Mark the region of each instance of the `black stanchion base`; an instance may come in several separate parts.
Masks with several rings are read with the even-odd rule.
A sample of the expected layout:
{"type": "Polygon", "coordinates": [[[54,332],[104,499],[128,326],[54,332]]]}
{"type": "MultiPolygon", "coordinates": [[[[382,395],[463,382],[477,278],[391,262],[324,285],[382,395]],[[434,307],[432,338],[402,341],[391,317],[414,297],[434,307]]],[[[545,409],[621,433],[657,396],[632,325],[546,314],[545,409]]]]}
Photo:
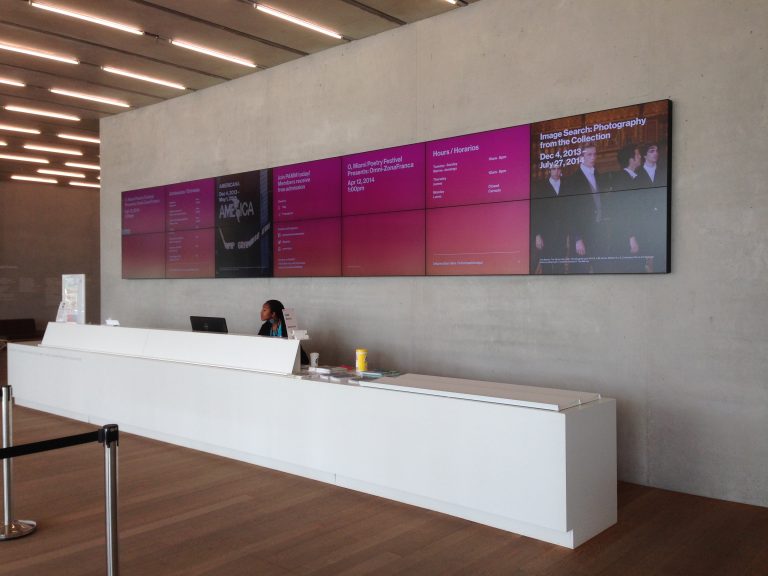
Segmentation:
{"type": "Polygon", "coordinates": [[[14,520],[7,524],[0,523],[0,541],[19,538],[30,534],[36,530],[36,522],[29,520],[14,520]]]}

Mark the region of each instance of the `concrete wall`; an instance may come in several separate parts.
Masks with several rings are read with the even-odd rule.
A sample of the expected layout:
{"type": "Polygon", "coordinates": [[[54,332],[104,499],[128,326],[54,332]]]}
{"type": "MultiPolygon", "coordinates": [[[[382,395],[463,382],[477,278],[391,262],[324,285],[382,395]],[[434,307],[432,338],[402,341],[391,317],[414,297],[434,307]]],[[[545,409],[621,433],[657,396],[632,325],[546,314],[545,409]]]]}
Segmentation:
{"type": "Polygon", "coordinates": [[[593,391],[618,398],[619,477],[627,481],[768,506],[768,298],[768,200],[764,191],[768,176],[768,108],[765,104],[768,4],[759,0],[724,3],[713,0],[618,3],[608,0],[486,0],[441,16],[308,57],[179,99],[107,119],[103,122],[102,259],[103,316],[111,315],[132,326],[187,328],[188,314],[226,315],[233,331],[255,333],[261,302],[274,297],[296,307],[324,362],[352,362],[355,346],[369,347],[371,364],[408,371],[593,391]],[[123,281],[120,277],[120,192],[128,189],[237,172],[495,128],[665,98],[674,100],[672,251],[673,274],[662,276],[271,279],[171,281],[123,281]]]}
{"type": "Polygon", "coordinates": [[[99,191],[28,183],[6,182],[0,184],[0,318],[35,318],[38,328],[43,329],[49,320],[54,322],[61,297],[61,274],[86,273],[86,321],[94,323],[100,322],[99,212],[99,191]]]}

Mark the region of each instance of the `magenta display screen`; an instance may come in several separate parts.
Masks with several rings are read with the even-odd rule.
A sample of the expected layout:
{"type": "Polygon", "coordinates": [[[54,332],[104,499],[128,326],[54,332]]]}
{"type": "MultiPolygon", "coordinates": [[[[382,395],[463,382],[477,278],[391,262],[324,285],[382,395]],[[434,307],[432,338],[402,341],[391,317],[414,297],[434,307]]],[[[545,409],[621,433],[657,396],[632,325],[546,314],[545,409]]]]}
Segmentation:
{"type": "Polygon", "coordinates": [[[428,208],[523,200],[529,199],[530,143],[529,125],[516,127],[428,142],[426,150],[427,158],[427,191],[426,204],[428,208]]]}
{"type": "Polygon", "coordinates": [[[174,231],[210,228],[214,227],[214,178],[200,180],[166,186],[166,231],[170,232],[174,231]]]}
{"type": "Polygon", "coordinates": [[[128,279],[156,279],[165,277],[165,232],[159,233],[128,235],[122,237],[122,277],[128,279]]]}
{"type": "Polygon", "coordinates": [[[427,211],[426,235],[427,275],[477,275],[528,274],[529,264],[528,256],[529,250],[529,201],[511,202],[442,208],[427,211]]]}
{"type": "Polygon", "coordinates": [[[122,235],[165,232],[166,206],[165,186],[156,187],[124,192],[122,196],[122,235]]]}
{"type": "Polygon", "coordinates": [[[343,171],[342,194],[342,212],[344,216],[350,215],[424,209],[425,205],[424,185],[425,165],[425,144],[422,143],[351,155],[342,157],[343,171]]]}
{"type": "Polygon", "coordinates": [[[167,233],[166,244],[166,278],[213,278],[215,269],[214,262],[214,228],[199,229],[167,233]]]}
{"type": "Polygon", "coordinates": [[[274,221],[279,222],[336,217],[341,215],[341,157],[327,159],[275,168],[273,172],[274,214],[274,221]]]}
{"type": "Polygon", "coordinates": [[[325,219],[288,222],[279,222],[275,224],[274,259],[274,277],[329,276],[341,276],[341,218],[329,218],[325,219]]]}
{"type": "Polygon", "coordinates": [[[671,101],[661,100],[482,132],[126,192],[122,193],[123,278],[223,278],[369,276],[666,273],[670,271],[670,219],[671,101]]]}
{"type": "Polygon", "coordinates": [[[346,217],[342,220],[342,259],[344,276],[408,276],[425,274],[425,240],[424,236],[425,218],[425,210],[363,215],[346,217]]]}

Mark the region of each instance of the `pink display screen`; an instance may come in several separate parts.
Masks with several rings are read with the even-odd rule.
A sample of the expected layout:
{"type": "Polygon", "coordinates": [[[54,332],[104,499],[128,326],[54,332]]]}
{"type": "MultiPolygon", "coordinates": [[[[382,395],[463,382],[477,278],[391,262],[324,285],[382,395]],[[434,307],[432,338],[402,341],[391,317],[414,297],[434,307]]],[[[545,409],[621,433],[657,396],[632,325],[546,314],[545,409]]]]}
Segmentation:
{"type": "Polygon", "coordinates": [[[165,274],[166,278],[214,278],[215,272],[214,228],[166,233],[166,257],[165,274]]]}
{"type": "Polygon", "coordinates": [[[530,149],[530,131],[528,125],[427,142],[427,195],[426,204],[428,208],[529,199],[530,149]]]}
{"type": "Polygon", "coordinates": [[[165,233],[161,233],[128,235],[122,237],[122,277],[128,279],[142,279],[165,278],[165,233]]]}
{"type": "Polygon", "coordinates": [[[342,157],[342,215],[351,215],[421,209],[425,207],[424,181],[425,161],[424,155],[425,144],[415,144],[342,157]]]}
{"type": "Polygon", "coordinates": [[[166,212],[166,230],[169,232],[183,230],[189,230],[214,227],[214,178],[200,180],[175,184],[166,186],[167,207],[166,212]]]}
{"type": "Polygon", "coordinates": [[[425,275],[425,210],[409,211],[344,217],[342,223],[342,271],[344,276],[396,276],[425,275]]]}
{"type": "Polygon", "coordinates": [[[274,277],[325,276],[341,276],[341,218],[336,218],[325,219],[275,223],[274,250],[274,277]]]}
{"type": "Polygon", "coordinates": [[[426,271],[428,275],[480,275],[503,274],[529,274],[529,200],[502,203],[455,207],[427,210],[426,223],[426,243],[427,265],[426,271]]]}
{"type": "Polygon", "coordinates": [[[341,216],[341,157],[327,159],[280,167],[273,169],[274,221],[278,222],[335,217],[341,216]]]}
{"type": "Polygon", "coordinates": [[[124,192],[122,196],[122,235],[165,232],[166,203],[165,186],[156,187],[124,192]]]}

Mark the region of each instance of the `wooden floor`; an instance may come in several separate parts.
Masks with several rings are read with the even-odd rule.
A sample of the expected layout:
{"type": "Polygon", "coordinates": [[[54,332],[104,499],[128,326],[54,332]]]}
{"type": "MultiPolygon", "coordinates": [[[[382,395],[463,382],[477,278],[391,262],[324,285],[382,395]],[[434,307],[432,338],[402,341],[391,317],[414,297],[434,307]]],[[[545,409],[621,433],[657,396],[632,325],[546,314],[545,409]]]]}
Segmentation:
{"type": "MultiPolygon", "coordinates": [[[[427,575],[608,575],[635,576],[670,575],[768,575],[768,509],[719,501],[627,484],[619,484],[619,524],[573,551],[452,517],[290,475],[122,433],[119,452],[120,480],[120,566],[122,576],[199,575],[427,575]]],[[[36,534],[17,540],[0,542],[0,575],[93,575],[105,573],[103,498],[103,447],[95,443],[15,459],[14,464],[15,517],[39,522],[36,534]]],[[[15,444],[19,444],[92,430],[93,426],[18,407],[15,411],[15,444]]]]}

